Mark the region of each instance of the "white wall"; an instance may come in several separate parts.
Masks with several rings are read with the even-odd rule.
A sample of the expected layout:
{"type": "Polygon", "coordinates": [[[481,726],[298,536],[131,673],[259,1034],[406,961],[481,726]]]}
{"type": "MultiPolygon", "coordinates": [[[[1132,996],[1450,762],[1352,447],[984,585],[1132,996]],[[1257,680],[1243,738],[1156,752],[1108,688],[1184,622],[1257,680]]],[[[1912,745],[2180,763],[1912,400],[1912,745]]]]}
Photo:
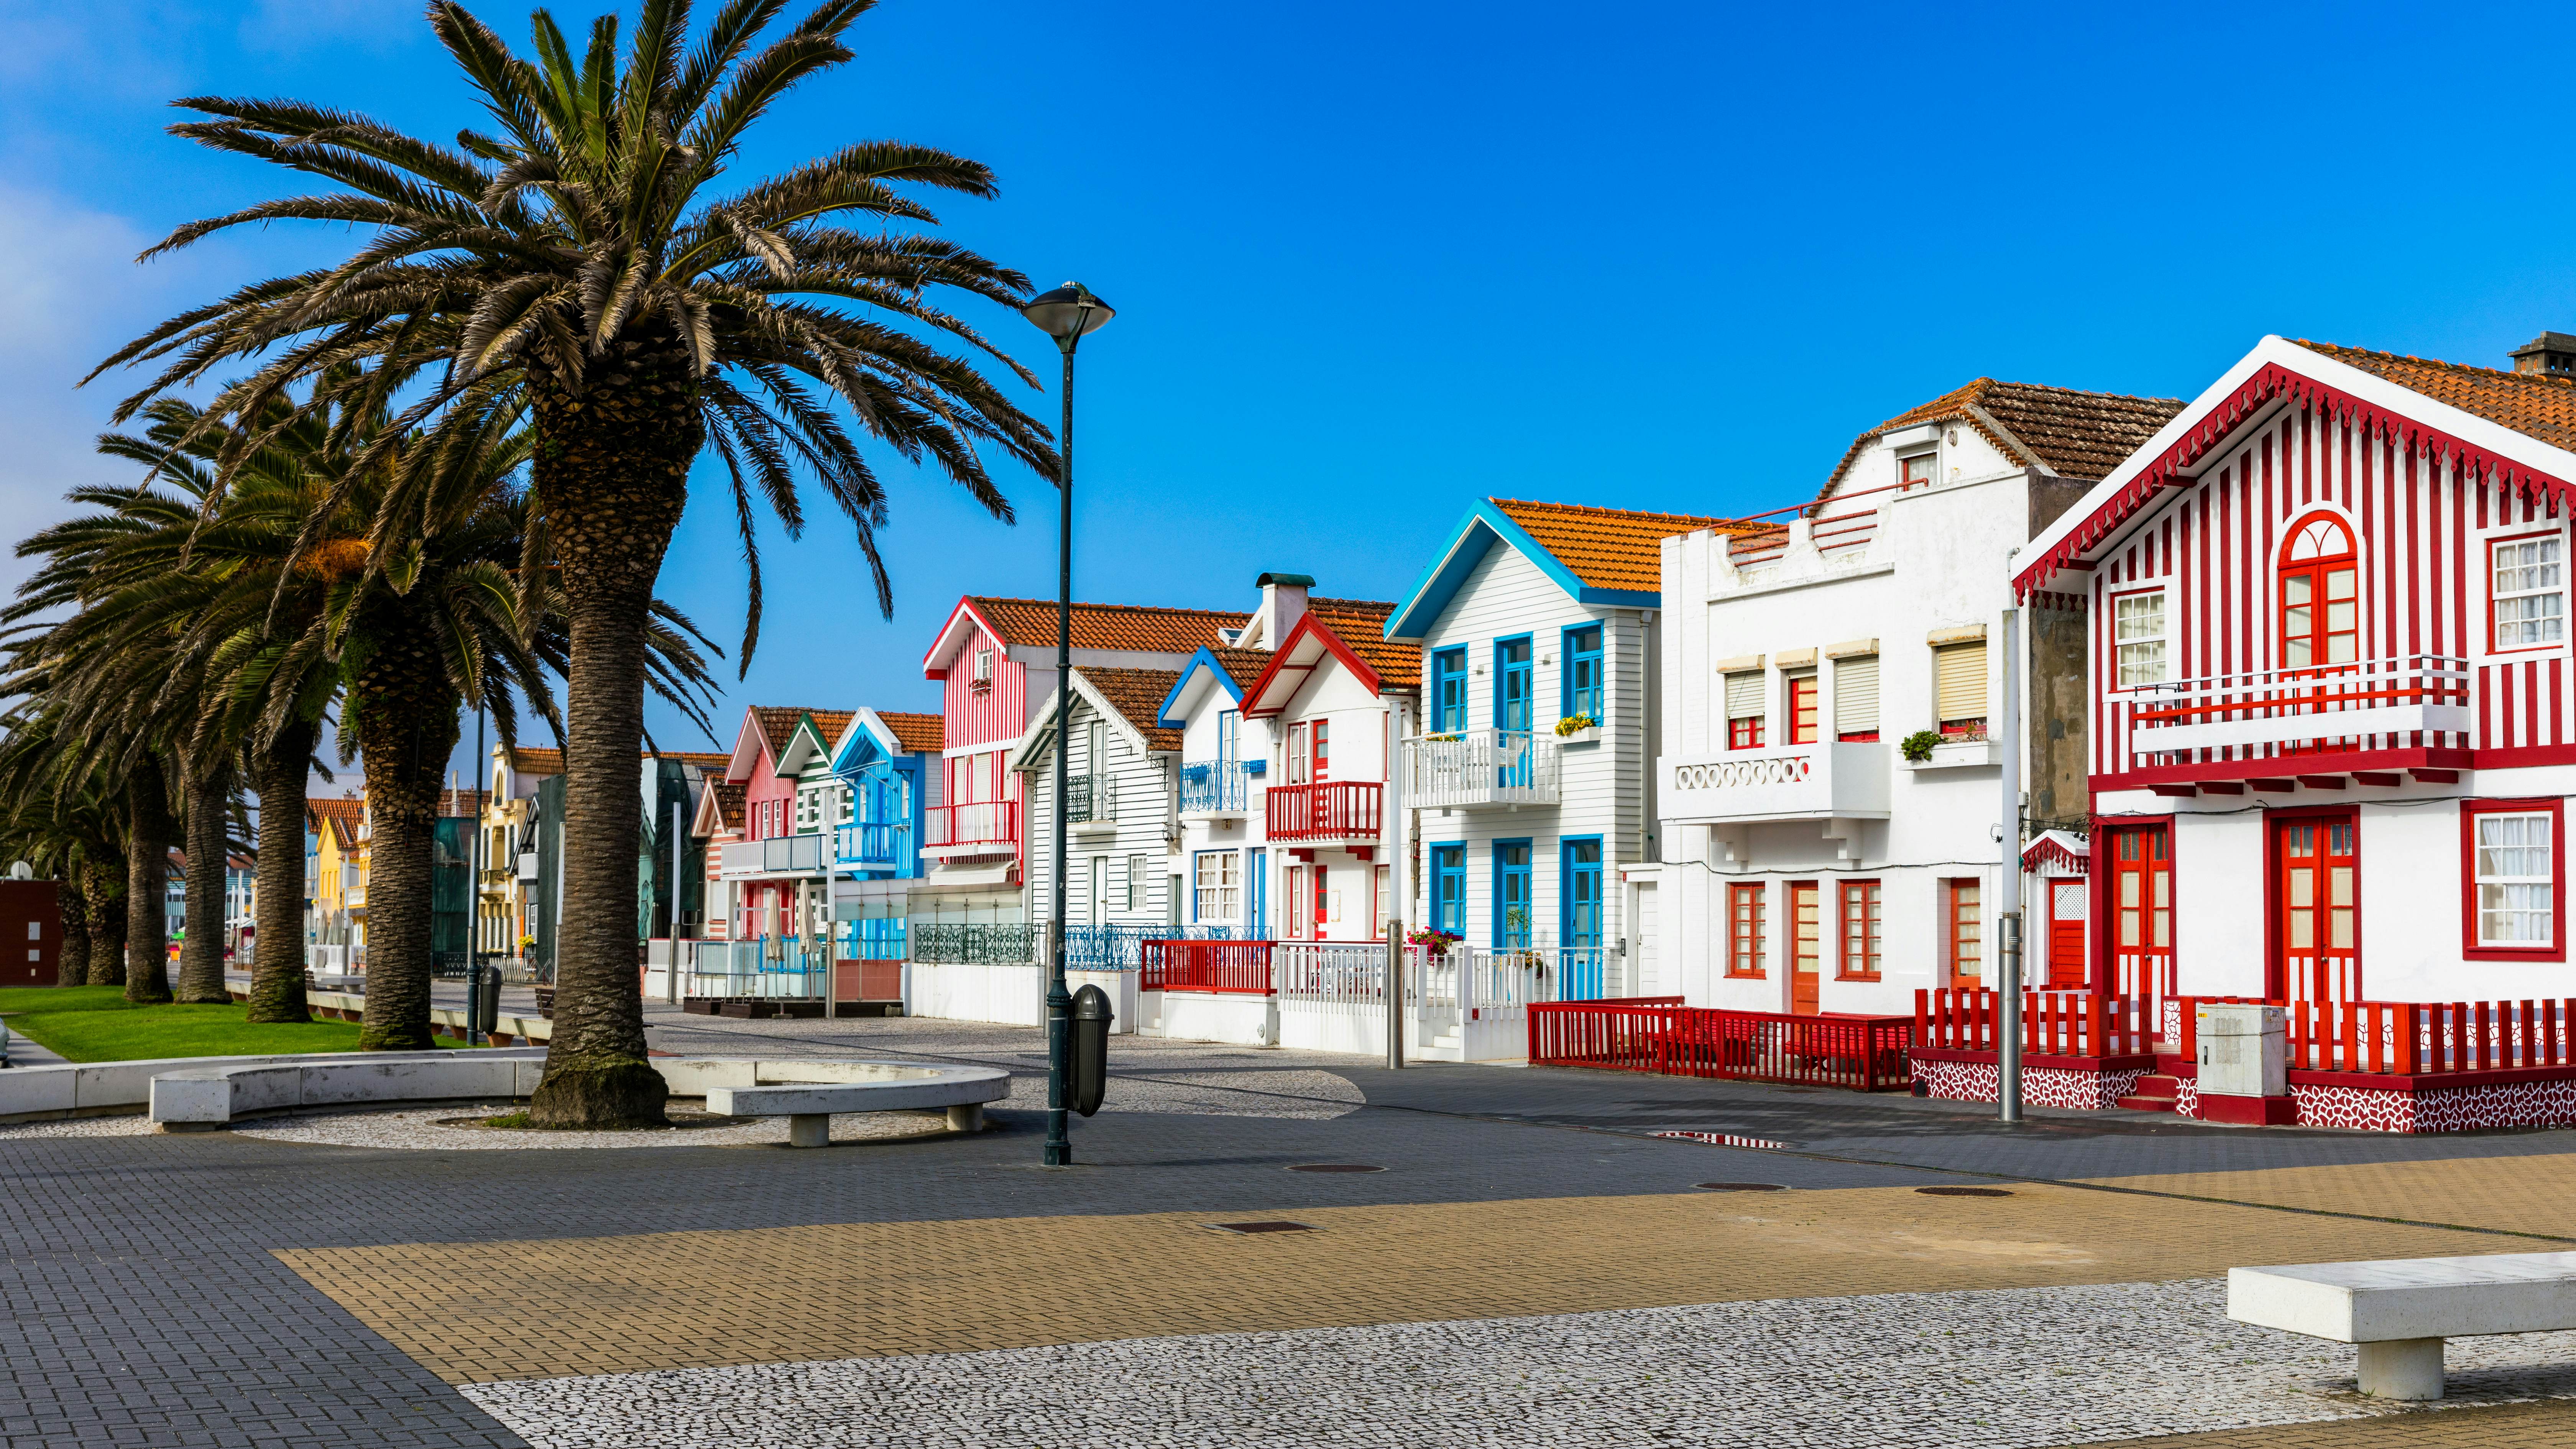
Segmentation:
{"type": "MultiPolygon", "coordinates": [[[[1145,925],[1167,922],[1169,855],[1167,835],[1173,815],[1177,765],[1168,752],[1147,752],[1112,719],[1103,719],[1088,697],[1077,692],[1071,712],[1071,775],[1107,775],[1116,793],[1115,830],[1087,831],[1079,822],[1067,834],[1067,864],[1070,881],[1066,919],[1071,924],[1145,925]],[[1092,909],[1092,861],[1097,856],[1111,861],[1109,881],[1114,892],[1131,857],[1139,860],[1136,904],[1126,906],[1114,895],[1096,912],[1092,909]],[[1103,759],[1091,758],[1092,720],[1102,718],[1103,759]]],[[[1053,909],[1053,742],[1033,757],[1034,768],[1020,786],[1026,804],[1029,919],[1048,920],[1053,909]]]]}

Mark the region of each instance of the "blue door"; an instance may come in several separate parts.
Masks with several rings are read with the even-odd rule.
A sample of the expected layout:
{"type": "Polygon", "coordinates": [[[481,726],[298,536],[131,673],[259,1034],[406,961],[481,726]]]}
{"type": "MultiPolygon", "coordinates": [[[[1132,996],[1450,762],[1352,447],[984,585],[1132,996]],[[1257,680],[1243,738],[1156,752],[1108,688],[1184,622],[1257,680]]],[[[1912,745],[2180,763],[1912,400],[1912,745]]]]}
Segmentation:
{"type": "Polygon", "coordinates": [[[1531,847],[1528,841],[1497,842],[1494,847],[1494,874],[1495,894],[1493,940],[1496,949],[1524,948],[1531,945],[1531,847]]]}
{"type": "Polygon", "coordinates": [[[1532,727],[1532,641],[1525,636],[1496,643],[1495,729],[1502,735],[1495,742],[1497,785],[1501,788],[1527,788],[1531,782],[1531,750],[1527,737],[1532,727]]]}
{"type": "Polygon", "coordinates": [[[1267,924],[1267,892],[1266,849],[1254,848],[1246,852],[1247,938],[1254,940],[1269,940],[1267,924]]]}
{"type": "Polygon", "coordinates": [[[1466,886],[1463,843],[1432,847],[1433,903],[1433,925],[1435,929],[1458,934],[1463,941],[1463,930],[1466,886]]]}
{"type": "Polygon", "coordinates": [[[1561,943],[1564,949],[1563,1000],[1595,1000],[1603,995],[1604,976],[1601,842],[1598,838],[1568,839],[1561,844],[1561,943]]]}

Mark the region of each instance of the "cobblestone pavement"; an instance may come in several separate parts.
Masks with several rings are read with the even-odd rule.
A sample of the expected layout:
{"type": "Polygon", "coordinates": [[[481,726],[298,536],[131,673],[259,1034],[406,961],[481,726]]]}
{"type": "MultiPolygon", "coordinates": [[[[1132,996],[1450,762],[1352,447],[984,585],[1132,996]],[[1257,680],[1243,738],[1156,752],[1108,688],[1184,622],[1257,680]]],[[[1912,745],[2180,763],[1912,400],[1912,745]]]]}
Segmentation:
{"type": "MultiPolygon", "coordinates": [[[[779,1384],[810,1383],[848,1409],[902,1374],[983,1383],[946,1427],[917,1417],[885,1443],[996,1443],[996,1397],[1018,1419],[1080,1392],[1130,1409],[1087,1443],[1302,1442],[1396,1404],[1409,1416],[1372,1442],[1523,1442],[1612,1443],[1580,1416],[1634,1411],[1674,1443],[1748,1443],[1737,1412],[1773,1412],[1772,1441],[1795,1444],[1911,1394],[1966,1394],[1960,1381],[2021,1371],[1974,1340],[1932,1356],[1867,1336],[1883,1316],[1996,1315],[1990,1304],[2153,1304],[2233,1264],[2576,1245],[2576,1132],[2433,1138],[2221,1129],[2125,1114],[2044,1114],[2008,1130],[1972,1106],[1604,1073],[1426,1066],[1395,1074],[1357,1059],[1115,1038],[1110,1110],[1075,1125],[1078,1168],[1038,1170],[1037,1033],[921,1020],[745,1022],[655,1011],[658,1050],[794,1052],[996,1062],[1021,1075],[989,1134],[796,1151],[760,1146],[492,1153],[320,1145],[227,1133],[168,1136],[0,1132],[0,1449],[106,1444],[515,1445],[559,1422],[496,1417],[447,1380],[535,1415],[562,1384],[639,1369],[666,1383],[760,1383],[781,1428],[814,1420],[779,1384]],[[646,1303],[676,1320],[772,1334],[749,1358],[697,1348],[716,1334],[634,1330],[646,1303]],[[1566,1359],[1561,1418],[1497,1366],[1566,1359]],[[1249,1419],[1225,1367],[1239,1354],[1242,1380],[1280,1382],[1280,1417],[1249,1419]],[[1702,1131],[1789,1143],[1777,1152],[1656,1139],[1655,1131],[1702,1131]],[[1321,1231],[1229,1237],[1207,1223],[1294,1219],[1321,1231]],[[1923,1198],[1913,1187],[2001,1182],[2013,1198],[1923,1198]],[[1859,1407],[1832,1396],[1882,1360],[1914,1377],[1870,1381],[1859,1407]],[[1864,1364],[1834,1338],[1798,1336],[1810,1318],[1880,1347],[1864,1364]],[[1670,1361],[1650,1382],[1616,1348],[1632,1338],[1670,1361]],[[1781,1183],[1784,1194],[1699,1193],[1706,1181],[1781,1183]],[[1442,1386],[1429,1416],[1405,1372],[1414,1362],[1442,1386]],[[1381,1173],[1295,1174],[1298,1164],[1380,1164],[1381,1173]]],[[[1994,1444],[2210,1429],[2166,1444],[2248,1445],[2223,1416],[2115,1419],[2121,1373],[2152,1394],[2169,1336],[2207,1397],[2251,1401],[2213,1360],[2231,1332],[2195,1319],[2121,1314],[2053,1360],[2094,1388],[2043,1382],[2004,1397],[2038,1418],[1986,1424],[1994,1444]]],[[[2547,1443],[2576,1425],[2576,1407],[2465,1407],[2263,1431],[2266,1445],[2547,1443]]],[[[2313,1420],[2358,1411],[2331,1383],[2349,1359],[2301,1369],[2290,1346],[2232,1366],[2313,1420]]],[[[2526,1374],[2498,1392],[2552,1393],[2576,1351],[2525,1338],[2498,1365],[2526,1374]]],[[[658,1430],[628,1425],[628,1443],[691,1442],[697,1402],[658,1430]]],[[[650,1397],[601,1389],[602,1414],[650,1397]]],[[[723,1442],[794,1445],[763,1430],[723,1442]]]]}

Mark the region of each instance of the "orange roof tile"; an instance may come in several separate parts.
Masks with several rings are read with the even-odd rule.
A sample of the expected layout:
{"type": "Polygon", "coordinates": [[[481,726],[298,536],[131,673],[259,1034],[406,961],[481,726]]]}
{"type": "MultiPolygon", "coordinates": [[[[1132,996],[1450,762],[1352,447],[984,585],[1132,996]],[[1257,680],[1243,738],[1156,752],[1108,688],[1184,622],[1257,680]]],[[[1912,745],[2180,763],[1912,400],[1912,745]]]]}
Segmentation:
{"type": "MultiPolygon", "coordinates": [[[[1186,655],[1223,642],[1217,630],[1241,628],[1249,616],[1231,611],[1075,603],[1072,607],[1071,643],[1082,648],[1186,655]]],[[[968,601],[1009,645],[1029,647],[1053,646],[1057,637],[1057,604],[1047,601],[968,595],[968,601]]]]}
{"type": "Polygon", "coordinates": [[[2576,378],[2486,368],[2301,340],[2296,344],[2557,448],[2576,452],[2576,378]]]}
{"type": "Polygon", "coordinates": [[[1310,598],[1308,612],[1376,673],[1388,689],[1417,690],[1422,669],[1419,641],[1386,639],[1383,634],[1386,621],[1396,606],[1386,602],[1310,598]]]}
{"type": "Polygon", "coordinates": [[[925,753],[939,753],[944,747],[944,718],[936,713],[877,711],[877,716],[895,736],[898,744],[906,751],[925,753]]]}
{"type": "Polygon", "coordinates": [[[712,783],[720,819],[725,829],[739,832],[744,826],[748,784],[719,780],[712,783]]]}
{"type": "Polygon", "coordinates": [[[1259,677],[1270,661],[1271,655],[1268,650],[1219,646],[1210,648],[1211,656],[1239,689],[1249,688],[1259,677]]]}
{"type": "MultiPolygon", "coordinates": [[[[661,751],[660,758],[703,767],[720,769],[729,763],[730,755],[723,752],[661,751]]],[[[653,757],[651,752],[646,752],[647,759],[653,757]]]]}
{"type": "Polygon", "coordinates": [[[512,769],[522,774],[537,775],[560,775],[564,770],[563,750],[552,748],[518,747],[511,750],[509,760],[512,769]]]}
{"type": "Polygon", "coordinates": [[[1077,667],[1075,672],[1092,685],[1093,689],[1146,738],[1148,750],[1179,750],[1182,746],[1182,730],[1162,728],[1158,723],[1160,707],[1178,681],[1178,672],[1146,669],[1077,667]]]}
{"type": "MultiPolygon", "coordinates": [[[[855,711],[819,709],[804,707],[775,707],[753,706],[750,712],[759,722],[774,761],[785,749],[800,718],[810,715],[828,744],[833,741],[855,716],[855,711]]],[[[719,756],[719,764],[730,759],[719,756]]]]}
{"type": "Polygon", "coordinates": [[[363,796],[352,793],[339,798],[307,796],[306,811],[309,823],[317,827],[321,821],[333,819],[346,819],[354,822],[364,817],[365,803],[363,796]]]}
{"type": "Polygon", "coordinates": [[[1981,378],[1894,417],[1859,435],[1830,475],[1822,494],[1829,495],[1861,453],[1887,432],[1921,424],[1957,420],[1966,421],[2008,457],[2042,465],[2062,477],[2095,481],[2107,476],[2185,407],[2183,400],[2085,391],[1981,378]]]}
{"type": "Polygon", "coordinates": [[[1491,502],[1575,575],[1586,587],[1655,592],[1661,588],[1661,539],[1706,529],[1732,533],[1749,527],[1734,520],[1494,498],[1491,502]]]}

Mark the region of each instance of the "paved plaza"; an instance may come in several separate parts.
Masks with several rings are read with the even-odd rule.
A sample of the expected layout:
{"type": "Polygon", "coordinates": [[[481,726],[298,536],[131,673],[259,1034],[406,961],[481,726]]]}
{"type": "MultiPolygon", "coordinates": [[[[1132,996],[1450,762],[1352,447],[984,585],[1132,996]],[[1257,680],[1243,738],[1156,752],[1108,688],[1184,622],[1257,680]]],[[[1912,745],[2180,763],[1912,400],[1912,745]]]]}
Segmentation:
{"type": "Polygon", "coordinates": [[[655,1048],[683,1054],[824,1054],[1004,1065],[1020,1074],[983,1135],[957,1136],[933,1115],[840,1120],[832,1149],[798,1153],[748,1129],[710,1127],[600,1149],[496,1150],[452,1108],[268,1120],[235,1132],[163,1137],[126,1118],[0,1127],[7,1246],[0,1449],[79,1445],[985,1446],[1168,1445],[2073,1445],[2576,1445],[2576,1334],[2455,1341],[2449,1400],[2418,1409],[2358,1397],[2349,1348],[2230,1323],[2218,1279],[2234,1264],[2576,1249],[2576,1133],[2423,1138],[2212,1127],[2137,1114],[2040,1114],[2013,1129],[1959,1104],[1602,1073],[1435,1065],[1393,1073],[1355,1058],[1117,1038],[1108,1108],[1075,1126],[1079,1167],[1040,1169],[1043,1046],[1035,1031],[923,1020],[735,1021],[653,1010],[655,1048]]]}

